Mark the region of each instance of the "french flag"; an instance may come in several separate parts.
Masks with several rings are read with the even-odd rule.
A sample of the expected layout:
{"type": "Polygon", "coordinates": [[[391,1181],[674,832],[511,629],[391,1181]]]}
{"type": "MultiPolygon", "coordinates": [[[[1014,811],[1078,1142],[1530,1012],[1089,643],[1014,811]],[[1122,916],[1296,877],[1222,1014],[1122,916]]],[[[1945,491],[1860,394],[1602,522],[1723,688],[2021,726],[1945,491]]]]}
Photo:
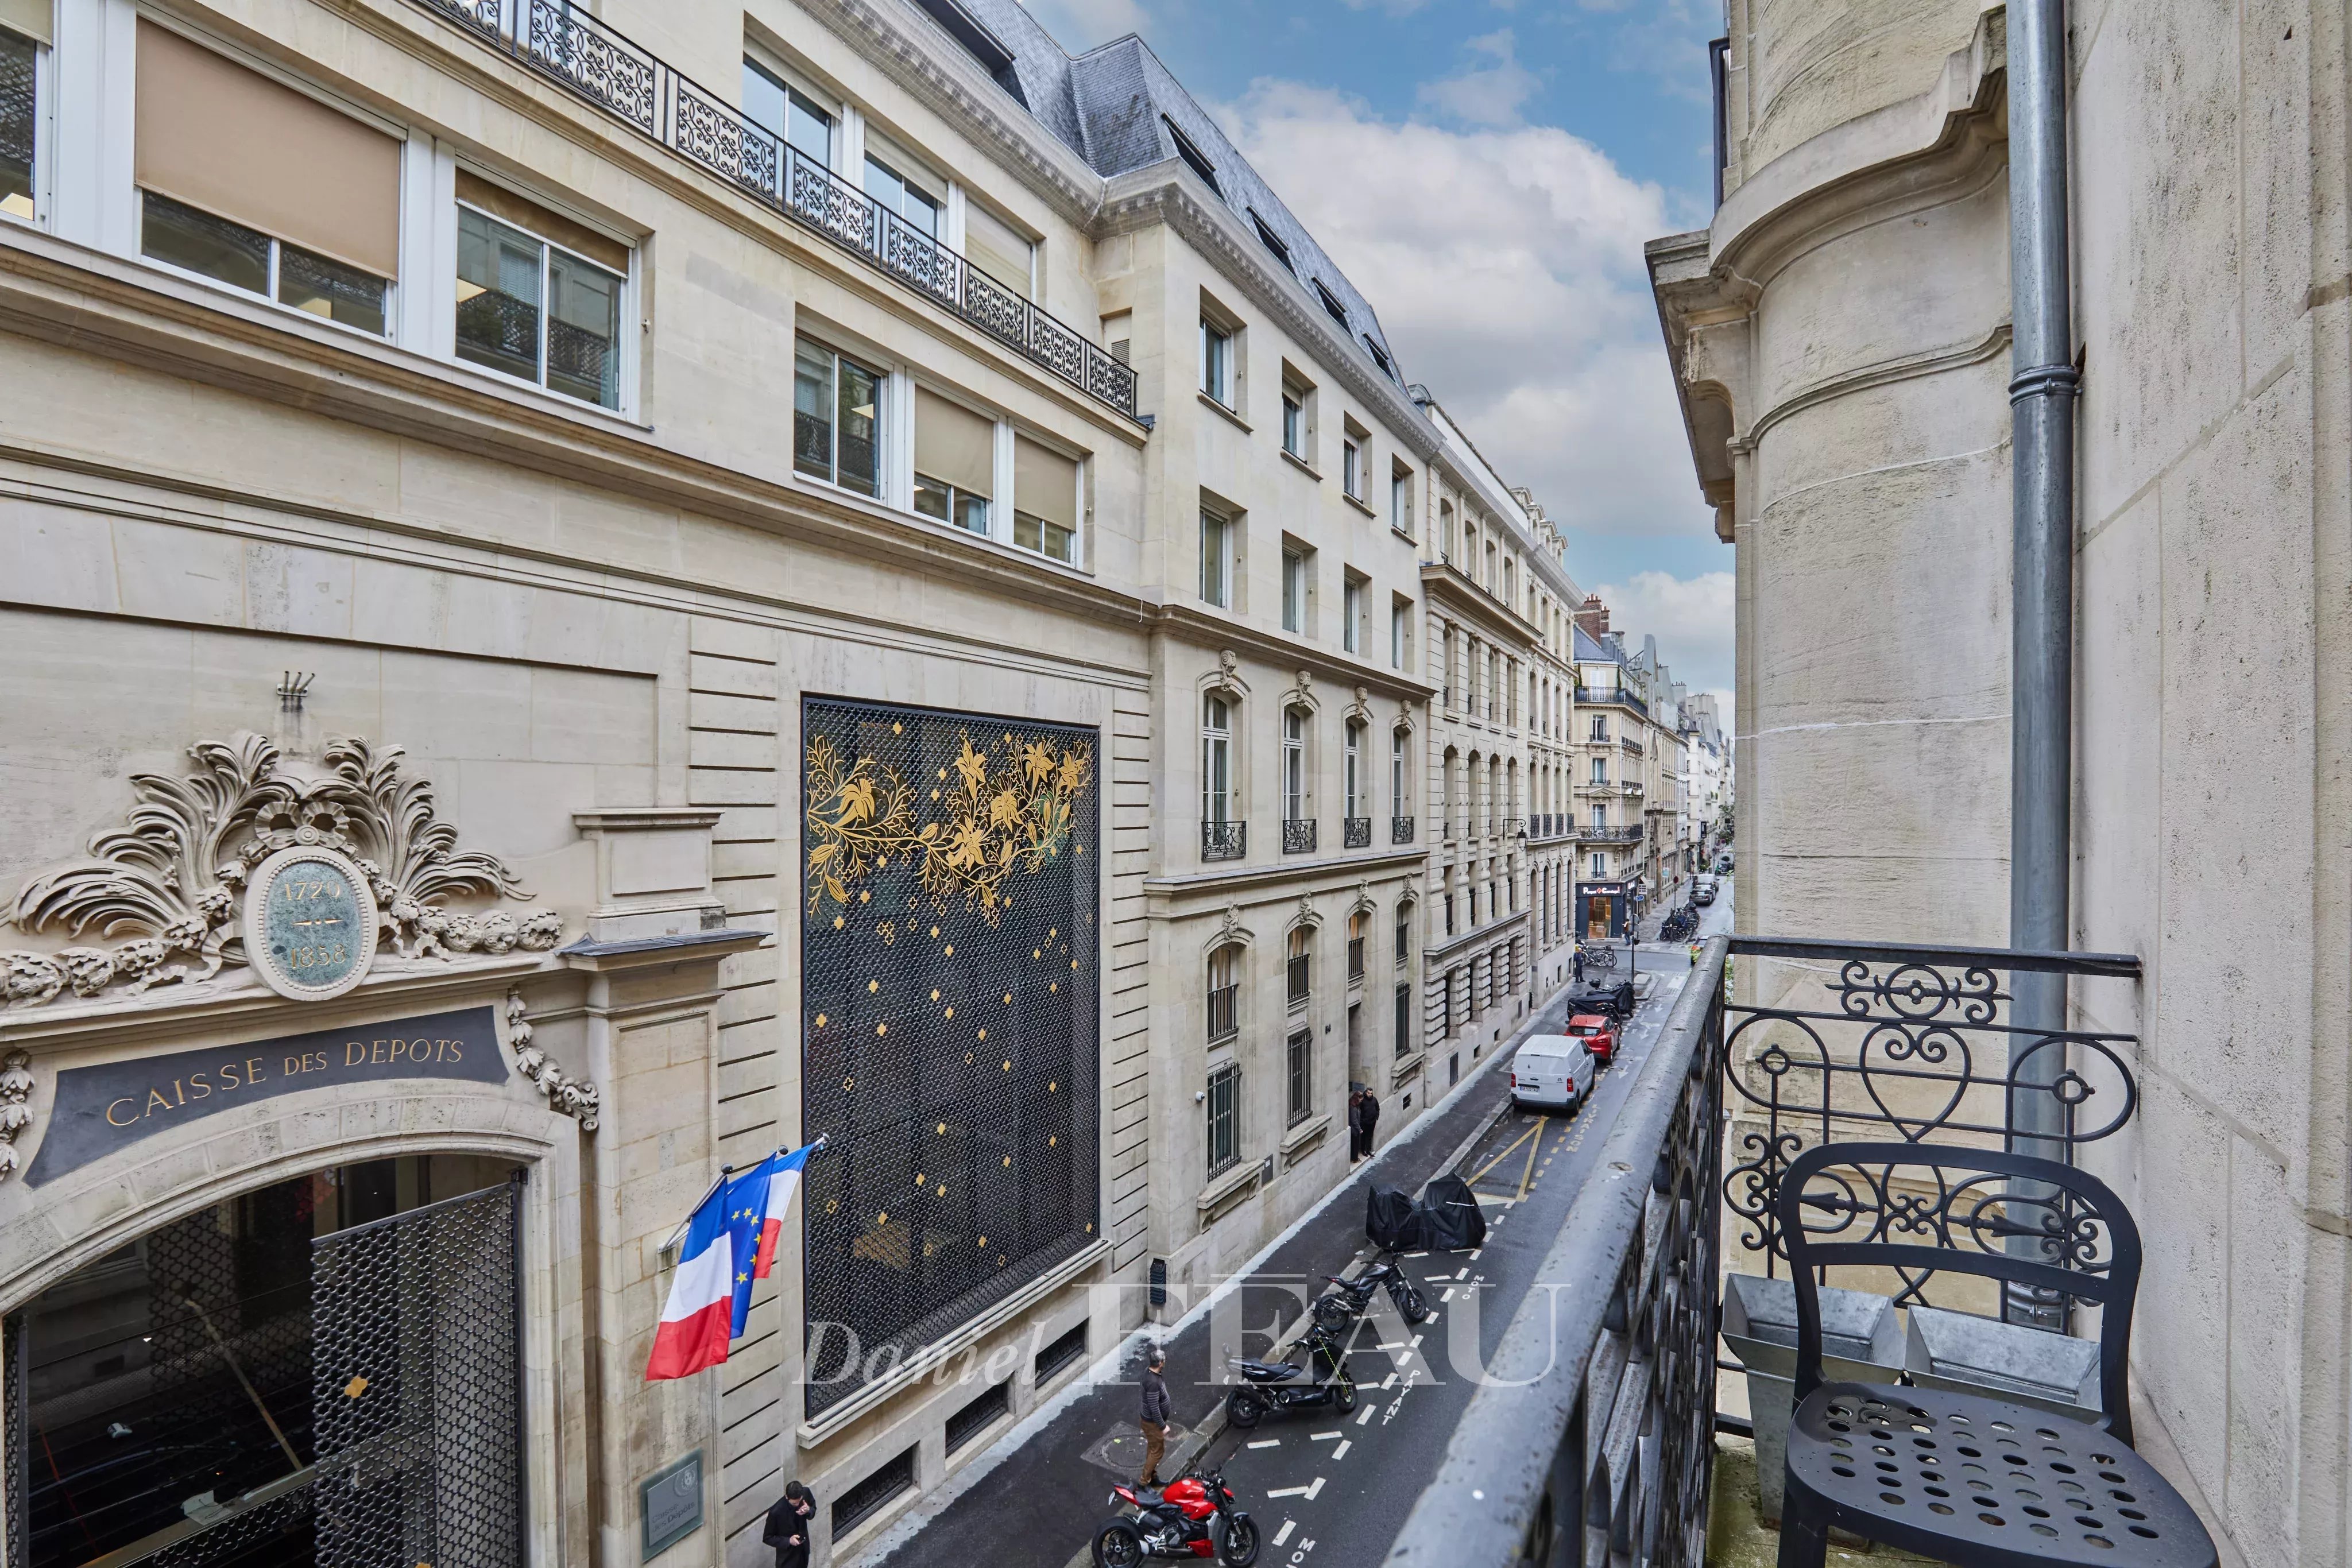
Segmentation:
{"type": "Polygon", "coordinates": [[[720,1184],[690,1217],[646,1374],[647,1382],[684,1377],[727,1360],[733,1330],[737,1273],[735,1263],[734,1228],[730,1223],[729,1201],[736,1184],[720,1184]]]}
{"type": "Polygon", "coordinates": [[[762,1223],[757,1237],[752,1279],[765,1279],[770,1275],[781,1231],[793,1195],[800,1183],[802,1172],[810,1155],[827,1141],[822,1137],[814,1144],[772,1157],[768,1165],[762,1223]]]}

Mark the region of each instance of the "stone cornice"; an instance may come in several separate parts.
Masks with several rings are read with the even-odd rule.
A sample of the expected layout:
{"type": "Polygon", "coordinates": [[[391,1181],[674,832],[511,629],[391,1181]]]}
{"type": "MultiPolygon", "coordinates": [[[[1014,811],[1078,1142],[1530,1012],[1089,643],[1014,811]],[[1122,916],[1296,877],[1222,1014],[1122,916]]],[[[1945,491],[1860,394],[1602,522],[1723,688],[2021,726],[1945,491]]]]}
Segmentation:
{"type": "Polygon", "coordinates": [[[1421,577],[1425,595],[1433,604],[1443,601],[1479,622],[1490,641],[1506,643],[1522,653],[1529,653],[1541,642],[1541,630],[1498,599],[1485,591],[1452,564],[1443,561],[1422,562],[1421,577]]]}
{"type": "Polygon", "coordinates": [[[1194,644],[1235,651],[1290,671],[1305,669],[1317,678],[1344,688],[1361,687],[1373,694],[1409,704],[1428,701],[1438,688],[1402,672],[1287,635],[1265,632],[1243,621],[1223,618],[1186,602],[1159,605],[1155,612],[1154,632],[1178,637],[1194,644]]]}
{"type": "Polygon", "coordinates": [[[1158,222],[1174,230],[1296,339],[1317,349],[1320,363],[1376,413],[1423,462],[1432,461],[1443,444],[1436,428],[1402,386],[1379,374],[1360,345],[1336,332],[1328,316],[1308,298],[1306,287],[1286,272],[1279,278],[1261,258],[1264,250],[1228,207],[1196,197],[1179,162],[1169,161],[1115,178],[1094,231],[1101,237],[1130,233],[1158,222]]]}
{"type": "Polygon", "coordinates": [[[1084,228],[1101,211],[1107,183],[1076,152],[1012,100],[1003,89],[951,44],[945,50],[919,34],[934,26],[901,0],[802,0],[807,9],[900,86],[1002,158],[1024,184],[1075,224],[1084,228]]]}

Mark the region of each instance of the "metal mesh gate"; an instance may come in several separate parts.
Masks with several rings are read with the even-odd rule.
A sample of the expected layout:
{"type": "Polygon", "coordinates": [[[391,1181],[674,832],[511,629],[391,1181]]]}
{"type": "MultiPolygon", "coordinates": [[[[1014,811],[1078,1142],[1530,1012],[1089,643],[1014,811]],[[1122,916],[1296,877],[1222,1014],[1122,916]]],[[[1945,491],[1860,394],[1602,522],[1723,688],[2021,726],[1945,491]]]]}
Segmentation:
{"type": "Polygon", "coordinates": [[[467,1568],[520,1568],[523,1491],[520,1458],[519,1232],[521,1186],[519,1181],[320,1238],[313,1245],[313,1406],[317,1560],[321,1568],[409,1568],[413,1564],[464,1564],[467,1568]]]}
{"type": "Polygon", "coordinates": [[[806,1410],[814,1416],[895,1368],[904,1357],[1091,1243],[1097,1232],[1098,860],[1096,730],[932,710],[812,700],[803,703],[803,1137],[832,1136],[833,1151],[810,1165],[805,1200],[806,1410]]]}

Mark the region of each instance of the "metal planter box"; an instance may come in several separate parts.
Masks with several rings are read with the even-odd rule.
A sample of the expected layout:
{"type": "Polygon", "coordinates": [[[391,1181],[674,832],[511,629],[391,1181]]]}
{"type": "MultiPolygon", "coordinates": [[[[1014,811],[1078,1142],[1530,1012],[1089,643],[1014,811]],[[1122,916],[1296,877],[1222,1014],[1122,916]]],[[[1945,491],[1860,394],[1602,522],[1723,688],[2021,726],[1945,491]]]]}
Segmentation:
{"type": "MultiPolygon", "coordinates": [[[[1792,1281],[1735,1273],[1727,1276],[1719,1332],[1747,1369],[1748,1390],[1755,1436],[1760,1513],[1767,1521],[1778,1522],[1781,1511],[1787,1434],[1792,1415],[1797,1333],[1796,1291],[1792,1281]]],[[[1822,1287],[1819,1291],[1823,1336],[1822,1369],[1825,1379],[1886,1384],[1897,1383],[1904,1365],[1904,1333],[1890,1299],[1869,1292],[1822,1287]]]]}
{"type": "Polygon", "coordinates": [[[2101,1409],[2098,1342],[1948,1310],[1916,1305],[1908,1311],[1904,1363],[1913,1383],[1921,1387],[1988,1394],[2079,1420],[2097,1417],[2101,1409]]]}

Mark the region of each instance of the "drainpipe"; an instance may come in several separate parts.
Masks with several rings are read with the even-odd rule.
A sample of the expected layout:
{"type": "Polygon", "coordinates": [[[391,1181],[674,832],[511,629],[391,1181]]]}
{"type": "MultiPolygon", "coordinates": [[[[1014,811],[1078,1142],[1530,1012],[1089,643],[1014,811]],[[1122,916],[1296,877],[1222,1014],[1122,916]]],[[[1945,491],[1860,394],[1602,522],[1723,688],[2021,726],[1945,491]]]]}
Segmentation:
{"type": "MultiPolygon", "coordinates": [[[[2064,0],[2010,0],[2007,15],[2013,413],[2013,601],[2011,946],[2021,950],[2062,950],[2069,946],[2074,524],[2074,416],[2078,377],[2073,364],[2070,301],[2064,0]]],[[[2046,1086],[2012,1089],[2010,1119],[2017,1152],[2064,1160],[2063,1108],[2046,1086]]],[[[2061,1030],[2067,1020],[2065,976],[2011,972],[2011,1022],[2026,1030],[2061,1030]]],[[[2026,1058],[2013,1075],[2025,1085],[2051,1086],[2065,1068],[2063,1049],[2050,1045],[2026,1058]]],[[[2006,1315],[2062,1328],[2055,1308],[2014,1298],[2006,1315]]]]}

